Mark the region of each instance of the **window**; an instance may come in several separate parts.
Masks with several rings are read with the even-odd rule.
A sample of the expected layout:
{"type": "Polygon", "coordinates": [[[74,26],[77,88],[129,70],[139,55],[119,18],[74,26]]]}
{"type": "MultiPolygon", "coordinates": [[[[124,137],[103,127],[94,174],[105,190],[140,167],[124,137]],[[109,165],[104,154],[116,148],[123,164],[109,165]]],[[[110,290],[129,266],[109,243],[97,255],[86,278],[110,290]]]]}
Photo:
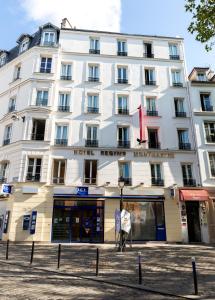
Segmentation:
{"type": "Polygon", "coordinates": [[[153,69],[145,69],[145,84],[148,85],[156,85],[155,74],[155,70],[153,69]]]}
{"type": "Polygon", "coordinates": [[[154,186],[164,186],[164,180],[162,178],[161,169],[161,165],[156,163],[157,164],[151,164],[151,184],[154,186]]]}
{"type": "Polygon", "coordinates": [[[158,111],[156,109],[156,98],[153,98],[149,97],[151,98],[146,98],[146,99],[147,115],[150,116],[158,116],[158,111]]]}
{"type": "Polygon", "coordinates": [[[183,182],[184,186],[196,186],[196,182],[193,178],[192,171],[192,165],[190,164],[182,164],[182,170],[183,182]]]}
{"type": "Polygon", "coordinates": [[[207,81],[207,78],[205,73],[197,73],[197,80],[200,81],[207,81]]]}
{"type": "Polygon", "coordinates": [[[10,144],[11,140],[12,130],[12,126],[11,124],[5,127],[4,137],[3,144],[3,145],[7,145],[10,144]]]}
{"type": "Polygon", "coordinates": [[[29,39],[27,38],[25,39],[24,39],[20,45],[20,50],[19,48],[20,53],[21,53],[27,50],[28,48],[29,43],[29,39]]]}
{"type": "Polygon", "coordinates": [[[158,149],[160,148],[160,144],[158,138],[158,129],[150,128],[148,128],[148,147],[154,149],[158,149]]]}
{"type": "Polygon", "coordinates": [[[65,160],[56,160],[55,158],[54,162],[53,171],[53,183],[56,184],[64,184],[65,170],[65,160]]]}
{"type": "Polygon", "coordinates": [[[179,149],[184,150],[191,150],[191,144],[189,142],[189,137],[188,130],[186,129],[179,129],[178,132],[179,148],[179,149]]]}
{"type": "Polygon", "coordinates": [[[210,93],[200,93],[200,98],[202,111],[213,111],[213,106],[211,104],[211,97],[210,93]]]}
{"type": "Polygon", "coordinates": [[[18,66],[15,66],[14,76],[14,80],[20,79],[21,66],[20,65],[16,65],[18,66]]]}
{"type": "Polygon", "coordinates": [[[7,176],[9,165],[9,163],[7,162],[3,162],[5,163],[1,163],[0,168],[0,183],[6,183],[7,181],[7,176]]]}
{"type": "Polygon", "coordinates": [[[117,45],[118,45],[118,49],[117,54],[120,56],[127,56],[127,42],[125,41],[118,40],[117,45]]]}
{"type": "Polygon", "coordinates": [[[44,32],[43,35],[42,41],[42,45],[47,46],[51,46],[55,45],[56,41],[55,32],[44,32]]]}
{"type": "Polygon", "coordinates": [[[174,98],[175,114],[176,117],[186,117],[186,112],[184,110],[184,99],[182,98],[174,98]]]}
{"type": "Polygon", "coordinates": [[[59,102],[58,111],[65,112],[69,112],[70,110],[70,94],[66,93],[59,93],[59,102]]]}
{"type": "Polygon", "coordinates": [[[72,65],[70,64],[66,64],[62,63],[61,66],[61,80],[72,80],[72,65]]]}
{"type": "Polygon", "coordinates": [[[89,76],[88,81],[93,82],[99,82],[99,66],[97,65],[90,65],[89,68],[89,76]]]}
{"type": "Polygon", "coordinates": [[[84,183],[87,184],[96,184],[97,178],[97,160],[85,160],[84,175],[84,183]]]}
{"type": "Polygon", "coordinates": [[[98,142],[97,135],[98,127],[94,125],[91,125],[87,126],[87,137],[85,145],[87,147],[98,147],[98,142]]]}
{"type": "Polygon", "coordinates": [[[46,90],[39,90],[37,91],[36,106],[47,106],[48,104],[48,91],[46,90]]]}
{"type": "Polygon", "coordinates": [[[99,113],[99,96],[97,95],[92,94],[88,94],[87,99],[88,97],[87,112],[90,113],[99,113]]]}
{"type": "Polygon", "coordinates": [[[170,59],[175,60],[179,60],[180,58],[179,54],[178,45],[174,44],[169,44],[169,53],[170,59]]]}
{"type": "Polygon", "coordinates": [[[204,122],[205,131],[206,137],[206,141],[210,143],[215,143],[215,122],[204,122]]]}
{"type": "Polygon", "coordinates": [[[126,96],[118,96],[118,114],[123,115],[127,115],[129,114],[128,103],[128,97],[126,96]]]}
{"type": "Polygon", "coordinates": [[[55,144],[58,145],[67,145],[68,141],[68,126],[66,125],[57,125],[56,128],[56,137],[55,144]]]}
{"type": "Polygon", "coordinates": [[[40,72],[43,73],[51,73],[52,59],[53,58],[47,57],[42,57],[41,59],[40,72]]]}
{"type": "Polygon", "coordinates": [[[16,98],[11,98],[9,101],[8,112],[14,112],[16,109],[16,98]]]}
{"type": "Polygon", "coordinates": [[[40,158],[29,158],[28,162],[28,166],[26,178],[26,181],[40,181],[41,171],[41,165],[42,159],[40,158]]]}
{"type": "Polygon", "coordinates": [[[0,58],[0,67],[1,67],[6,64],[6,60],[7,56],[5,53],[1,55],[0,58]]]}
{"type": "Polygon", "coordinates": [[[215,177],[215,153],[209,153],[209,160],[211,173],[212,177],[215,177]]]}
{"type": "Polygon", "coordinates": [[[90,48],[89,53],[94,54],[100,54],[100,46],[99,39],[95,38],[90,38],[90,48]]]}
{"type": "Polygon", "coordinates": [[[127,72],[127,70],[128,72],[127,67],[119,67],[117,68],[118,76],[118,83],[128,84],[126,83],[128,83],[128,79],[127,72]]]}
{"type": "Polygon", "coordinates": [[[131,185],[132,183],[130,172],[130,162],[119,162],[119,179],[123,179],[126,186],[127,185],[131,185]]]}
{"type": "Polygon", "coordinates": [[[175,70],[171,72],[172,76],[172,85],[176,87],[182,87],[183,85],[181,82],[181,71],[177,70],[175,70]]]}
{"type": "Polygon", "coordinates": [[[144,57],[150,58],[154,58],[154,54],[152,52],[152,44],[150,43],[144,43],[144,57]]]}
{"type": "Polygon", "coordinates": [[[129,127],[121,126],[123,127],[118,127],[118,147],[123,148],[130,148],[129,131],[129,127]]]}
{"type": "Polygon", "coordinates": [[[33,120],[32,135],[32,140],[38,140],[42,141],[44,140],[45,130],[46,120],[33,120]]]}

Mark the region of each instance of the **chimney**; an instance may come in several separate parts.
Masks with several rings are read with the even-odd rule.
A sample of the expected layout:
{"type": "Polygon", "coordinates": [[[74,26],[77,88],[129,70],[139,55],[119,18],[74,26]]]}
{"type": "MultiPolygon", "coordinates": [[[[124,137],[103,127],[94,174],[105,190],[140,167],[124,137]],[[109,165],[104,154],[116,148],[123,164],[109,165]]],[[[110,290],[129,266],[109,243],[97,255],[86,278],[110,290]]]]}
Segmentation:
{"type": "Polygon", "coordinates": [[[61,24],[61,29],[64,29],[68,28],[72,29],[72,25],[71,24],[67,18],[63,18],[61,24]]]}

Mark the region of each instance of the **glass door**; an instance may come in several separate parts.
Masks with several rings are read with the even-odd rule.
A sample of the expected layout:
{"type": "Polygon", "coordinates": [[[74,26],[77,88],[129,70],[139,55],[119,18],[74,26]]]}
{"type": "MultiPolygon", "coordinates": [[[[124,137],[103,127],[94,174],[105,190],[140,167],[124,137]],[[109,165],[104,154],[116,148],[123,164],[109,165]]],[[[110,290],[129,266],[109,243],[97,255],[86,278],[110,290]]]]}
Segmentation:
{"type": "Polygon", "coordinates": [[[70,242],[70,222],[71,208],[69,207],[54,207],[53,216],[52,235],[52,240],[57,242],[58,241],[66,242],[70,242]]]}

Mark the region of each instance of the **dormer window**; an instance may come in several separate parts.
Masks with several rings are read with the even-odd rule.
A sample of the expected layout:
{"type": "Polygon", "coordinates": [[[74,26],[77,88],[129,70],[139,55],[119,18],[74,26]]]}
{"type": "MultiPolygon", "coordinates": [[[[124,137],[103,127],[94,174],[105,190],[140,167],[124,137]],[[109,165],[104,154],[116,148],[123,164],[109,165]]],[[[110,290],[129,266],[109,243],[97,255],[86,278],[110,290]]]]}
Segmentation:
{"type": "Polygon", "coordinates": [[[20,52],[21,53],[25,52],[28,48],[29,44],[29,39],[27,38],[25,39],[24,39],[20,45],[19,53],[20,52]]]}
{"type": "Polygon", "coordinates": [[[0,66],[1,68],[4,64],[5,66],[6,60],[6,54],[5,53],[1,55],[0,58],[0,66]]]}
{"type": "Polygon", "coordinates": [[[200,81],[207,81],[207,79],[205,73],[197,73],[197,80],[200,81]]]}
{"type": "Polygon", "coordinates": [[[42,45],[45,46],[54,46],[56,43],[56,33],[52,31],[45,31],[44,33],[43,31],[42,41],[42,45]]]}

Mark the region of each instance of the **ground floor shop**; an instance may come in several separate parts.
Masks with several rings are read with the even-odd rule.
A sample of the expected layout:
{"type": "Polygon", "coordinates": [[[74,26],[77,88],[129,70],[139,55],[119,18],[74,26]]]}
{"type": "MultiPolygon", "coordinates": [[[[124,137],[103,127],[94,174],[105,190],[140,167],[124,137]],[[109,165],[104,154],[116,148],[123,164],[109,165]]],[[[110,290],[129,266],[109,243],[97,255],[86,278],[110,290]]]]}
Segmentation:
{"type": "MultiPolygon", "coordinates": [[[[79,243],[92,243],[115,242],[116,235],[115,228],[115,211],[120,208],[120,193],[118,187],[108,188],[98,188],[88,187],[88,194],[80,194],[80,186],[77,193],[77,187],[56,187],[39,184],[38,185],[24,184],[19,183],[14,188],[14,193],[4,200],[4,205],[0,206],[0,216],[2,216],[2,231],[0,232],[4,240],[9,239],[12,241],[29,241],[79,243]]],[[[208,221],[208,214],[214,215],[208,205],[213,200],[195,201],[187,199],[182,199],[181,191],[173,197],[169,189],[159,188],[144,188],[137,190],[129,188],[125,188],[123,196],[123,208],[131,214],[131,239],[134,241],[156,241],[179,242],[211,242],[214,233],[212,221],[208,221]]],[[[81,187],[82,193],[85,187],[81,187]]]]}

